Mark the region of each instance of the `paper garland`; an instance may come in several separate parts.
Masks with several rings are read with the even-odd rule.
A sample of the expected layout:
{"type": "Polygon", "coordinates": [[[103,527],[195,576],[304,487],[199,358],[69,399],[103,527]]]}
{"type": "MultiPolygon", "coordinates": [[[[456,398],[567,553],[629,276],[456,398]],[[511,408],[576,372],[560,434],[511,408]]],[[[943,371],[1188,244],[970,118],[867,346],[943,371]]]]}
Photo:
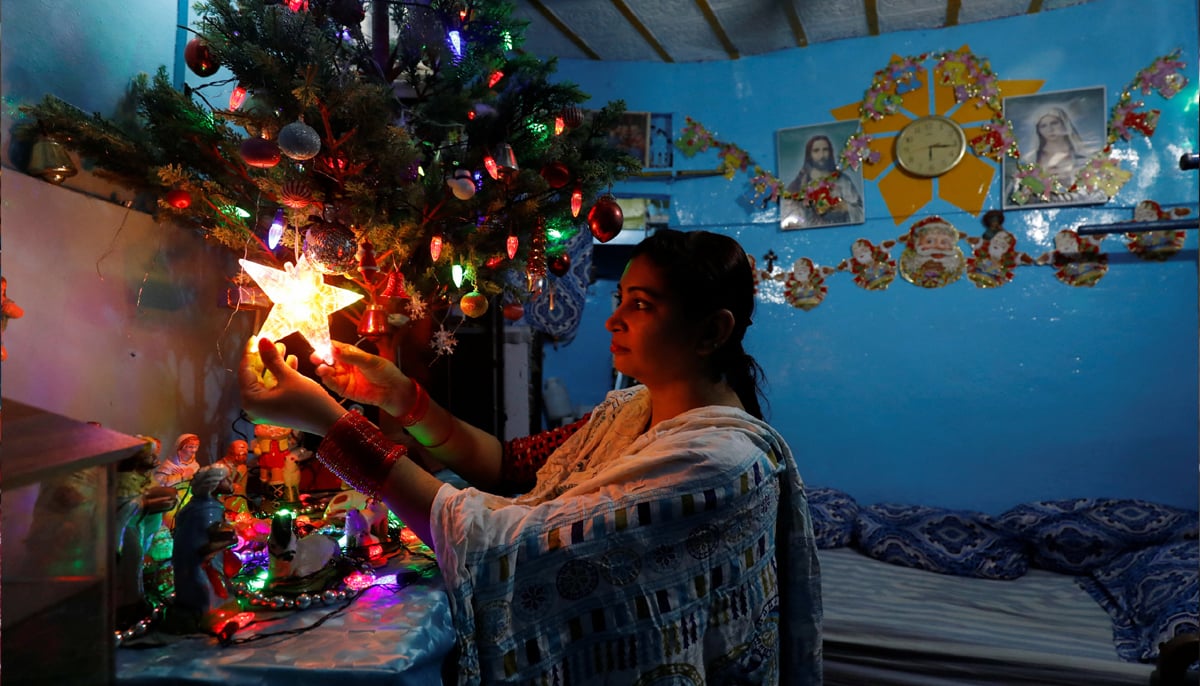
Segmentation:
{"type": "MultiPolygon", "coordinates": [[[[1127,247],[1131,253],[1142,259],[1152,261],[1165,261],[1181,250],[1186,239],[1186,230],[1161,230],[1125,234],[1129,240],[1127,247]]],[[[1137,205],[1134,211],[1133,222],[1164,220],[1181,217],[1190,212],[1184,208],[1178,208],[1172,213],[1165,212],[1158,203],[1152,200],[1144,200],[1137,205]]]]}
{"type": "MultiPolygon", "coordinates": [[[[937,215],[915,222],[905,234],[877,245],[864,238],[858,238],[850,246],[850,256],[835,267],[821,266],[808,257],[798,257],[790,270],[777,269],[773,264],[779,259],[773,250],[763,257],[767,269],[755,269],[756,285],[766,280],[783,283],[783,301],[807,312],[822,304],[829,292],[826,276],[839,272],[850,272],[854,285],[867,291],[882,291],[890,287],[898,274],[915,286],[927,289],[943,288],[966,276],[977,288],[999,288],[1011,282],[1018,267],[1041,266],[1053,267],[1055,278],[1064,284],[1075,287],[1094,287],[1108,272],[1108,256],[1099,249],[1105,236],[1081,236],[1071,228],[1058,231],[1054,238],[1054,249],[1036,258],[1018,250],[1016,236],[1003,228],[1001,212],[988,212],[983,236],[968,236],[937,215]],[[902,249],[898,259],[892,256],[891,249],[899,245],[902,249]],[[971,248],[967,257],[961,245],[962,240],[971,248]]],[[[1187,232],[1180,230],[1127,233],[1127,250],[1143,260],[1164,261],[1181,251],[1187,232]]],[[[1146,200],[1139,203],[1133,221],[1147,221],[1181,217],[1190,213],[1185,207],[1166,212],[1156,201],[1146,200]]]]}

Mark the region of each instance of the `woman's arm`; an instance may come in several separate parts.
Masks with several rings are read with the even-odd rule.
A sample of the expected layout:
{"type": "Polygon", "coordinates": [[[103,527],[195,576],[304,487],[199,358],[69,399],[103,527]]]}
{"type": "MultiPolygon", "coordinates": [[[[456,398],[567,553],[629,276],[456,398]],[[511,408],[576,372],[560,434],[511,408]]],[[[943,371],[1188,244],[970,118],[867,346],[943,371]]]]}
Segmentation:
{"type": "Polygon", "coordinates": [[[494,487],[499,477],[501,449],[499,439],[456,418],[429,397],[425,389],[389,361],[344,343],[334,342],[332,365],[316,359],[316,374],[325,386],[346,399],[375,405],[388,414],[397,418],[411,436],[423,447],[421,452],[457,473],[473,485],[485,490],[494,487]]]}
{"type": "Polygon", "coordinates": [[[408,379],[412,388],[405,406],[409,408],[399,419],[406,430],[420,445],[423,452],[453,471],[474,486],[491,492],[500,483],[502,446],[496,437],[456,417],[429,397],[427,391],[413,380],[408,379]]]}
{"type": "Polygon", "coordinates": [[[301,374],[285,361],[279,350],[266,338],[257,345],[263,368],[271,373],[278,382],[268,387],[253,362],[253,351],[246,351],[239,372],[243,408],[257,422],[281,425],[325,437],[317,451],[318,458],[337,475],[364,494],[378,496],[428,545],[434,543],[430,534],[430,509],[434,498],[443,483],[407,458],[407,449],[388,440],[381,431],[358,413],[348,411],[315,381],[301,374]]]}

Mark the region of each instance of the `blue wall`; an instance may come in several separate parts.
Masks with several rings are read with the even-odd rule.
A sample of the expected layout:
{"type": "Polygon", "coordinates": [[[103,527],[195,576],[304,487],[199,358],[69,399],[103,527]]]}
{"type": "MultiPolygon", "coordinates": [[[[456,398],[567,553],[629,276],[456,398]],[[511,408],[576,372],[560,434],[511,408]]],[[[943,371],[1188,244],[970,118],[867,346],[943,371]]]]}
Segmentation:
{"type": "MultiPolygon", "coordinates": [[[[1045,267],[1019,268],[1012,284],[981,290],[965,278],[940,289],[920,289],[898,278],[886,292],[869,292],[854,286],[847,272],[828,276],[829,294],[820,306],[808,312],[793,308],[763,288],[748,345],[768,373],[772,423],[789,439],[808,483],[843,488],[863,502],[894,501],[998,511],[1027,500],[1081,496],[1124,496],[1194,507],[1197,501],[1197,231],[1190,231],[1185,250],[1164,264],[1140,261],[1113,235],[1102,243],[1111,260],[1109,272],[1094,288],[1066,287],[1045,267]]],[[[685,115],[698,119],[720,139],[738,144],[766,169],[776,170],[775,131],[832,121],[831,110],[858,100],[891,56],[938,52],[967,45],[1003,79],[1043,79],[1042,92],[1104,85],[1110,109],[1122,89],[1155,58],[1181,47],[1190,85],[1171,100],[1147,95],[1147,105],[1163,110],[1157,134],[1115,146],[1135,176],[1106,206],[1009,210],[1004,226],[1018,237],[1018,249],[1034,257],[1050,251],[1055,231],[1084,224],[1131,220],[1133,205],[1145,198],[1197,212],[1197,172],[1177,169],[1180,153],[1197,150],[1197,5],[1189,0],[1099,0],[1095,3],[978,25],[843,41],[730,62],[691,64],[561,62],[558,74],[581,85],[599,103],[621,97],[631,111],[672,112],[677,134],[685,115]]],[[[915,220],[937,213],[971,236],[981,234],[980,219],[936,198],[900,225],[891,218],[875,181],[866,181],[867,224],[805,231],[779,231],[775,209],[753,209],[747,175],[733,179],[629,180],[614,190],[626,194],[670,194],[673,228],[717,230],[735,236],[756,257],[773,249],[785,270],[800,256],[831,267],[848,256],[851,241],[862,236],[876,243],[902,235],[915,220]]],[[[543,375],[563,378],[576,405],[597,403],[612,383],[604,324],[615,283],[600,281],[591,286],[580,332],[570,344],[547,348],[543,375]]],[[[712,151],[689,159],[676,152],[675,169],[712,169],[718,162],[712,151]]],[[[1000,208],[1000,183],[993,182],[982,209],[1000,208]]]]}
{"type": "MultiPolygon", "coordinates": [[[[1109,272],[1093,290],[1059,284],[1048,268],[1021,268],[1012,284],[986,291],[965,280],[929,291],[898,279],[887,292],[863,292],[843,272],[829,276],[829,297],[809,313],[766,299],[761,300],[748,345],[768,371],[772,418],[795,449],[808,482],[845,488],[864,502],[893,500],[998,511],[1030,499],[1088,495],[1120,495],[1195,507],[1197,495],[1197,309],[1196,232],[1192,231],[1184,252],[1163,264],[1134,260],[1114,236],[1103,242],[1113,261],[1109,272]]],[[[815,45],[786,53],[706,64],[559,62],[559,75],[582,85],[597,103],[624,98],[632,111],[673,112],[677,129],[688,114],[774,170],[776,130],[831,121],[831,109],[857,101],[890,57],[971,46],[1004,79],[1044,79],[1042,92],[1104,85],[1111,105],[1122,88],[1153,59],[1181,46],[1193,83],[1171,101],[1148,95],[1147,103],[1164,111],[1156,136],[1117,146],[1135,176],[1112,202],[1102,207],[1009,211],[1005,226],[1019,237],[1018,248],[1036,257],[1049,249],[1056,229],[1129,218],[1138,199],[1197,209],[1197,174],[1178,172],[1176,159],[1197,147],[1197,7],[1192,0],[1099,0],[1083,5],[983,24],[815,45]]],[[[51,92],[89,111],[113,114],[133,73],[176,63],[182,2],[67,4],[38,0],[13,0],[5,6],[3,145],[6,165],[14,106],[51,92]]],[[[861,236],[877,242],[901,235],[911,223],[891,220],[875,183],[866,183],[867,224],[810,231],[779,232],[774,211],[749,210],[746,176],[733,180],[631,181],[614,190],[624,193],[671,195],[673,227],[721,230],[737,237],[755,257],[774,249],[784,266],[803,256],[831,266],[848,256],[850,242],[861,236]]],[[[592,286],[580,331],[571,344],[547,348],[544,375],[563,378],[576,404],[597,403],[612,381],[604,325],[614,283],[592,286]]],[[[979,234],[979,219],[937,200],[916,215],[941,214],[967,233],[979,234]]],[[[676,169],[708,169],[717,163],[712,152],[690,160],[676,153],[676,169]]],[[[37,249],[56,260],[57,247],[29,242],[20,262],[30,263],[37,249]]],[[[192,431],[212,409],[199,409],[178,423],[192,431]]],[[[990,187],[984,209],[1000,206],[1000,190],[990,187]]],[[[56,309],[22,301],[28,311],[56,309]]],[[[128,431],[160,431],[153,427],[121,427],[128,431]]],[[[140,397],[126,385],[123,397],[140,397]]]]}

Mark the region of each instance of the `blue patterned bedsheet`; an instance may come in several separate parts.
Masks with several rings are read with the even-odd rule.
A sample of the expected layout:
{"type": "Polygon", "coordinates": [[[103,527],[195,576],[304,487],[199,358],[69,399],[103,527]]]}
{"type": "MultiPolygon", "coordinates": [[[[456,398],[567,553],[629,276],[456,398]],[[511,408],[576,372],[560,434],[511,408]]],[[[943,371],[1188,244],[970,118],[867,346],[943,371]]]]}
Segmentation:
{"type": "Polygon", "coordinates": [[[870,558],[850,548],[819,550],[823,587],[826,684],[934,686],[973,684],[1075,684],[1093,686],[1148,684],[1153,665],[1121,662],[1115,651],[1111,618],[1070,576],[1033,568],[1016,580],[995,580],[952,576],[898,566],[870,558]]]}

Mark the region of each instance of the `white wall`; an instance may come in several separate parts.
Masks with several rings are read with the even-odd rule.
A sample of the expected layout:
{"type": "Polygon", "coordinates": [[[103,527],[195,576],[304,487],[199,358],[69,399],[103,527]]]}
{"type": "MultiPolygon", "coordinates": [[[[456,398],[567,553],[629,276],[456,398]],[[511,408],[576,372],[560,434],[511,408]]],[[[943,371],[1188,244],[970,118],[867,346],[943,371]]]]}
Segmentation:
{"type": "Polygon", "coordinates": [[[8,295],[26,311],[23,318],[10,321],[3,338],[9,356],[2,369],[2,392],[5,397],[127,433],[154,434],[164,442],[164,452],[181,432],[197,433],[202,439],[202,455],[217,458],[234,435],[233,424],[239,412],[235,371],[241,348],[254,326],[253,313],[237,313],[218,304],[237,265],[226,252],[177,227],[158,225],[147,215],[6,169],[3,174],[3,273],[8,282],[8,295]]]}
{"type": "MultiPolygon", "coordinates": [[[[25,309],[25,317],[10,322],[4,337],[9,356],[2,369],[2,396],[124,432],[152,434],[169,446],[182,431],[201,436],[203,457],[219,457],[237,429],[248,433],[248,424],[235,422],[240,412],[234,373],[242,345],[254,326],[253,316],[217,305],[237,267],[234,256],[177,227],[156,225],[148,215],[25,175],[22,170],[26,151],[13,141],[12,126],[21,116],[17,108],[52,94],[82,109],[111,119],[131,116],[125,103],[128,87],[138,72],[152,74],[163,64],[175,75],[179,17],[187,3],[158,0],[82,3],[54,0],[5,0],[4,7],[2,82],[6,106],[0,111],[3,172],[0,224],[4,230],[3,272],[12,298],[25,309]]],[[[89,175],[83,162],[80,174],[67,182],[96,195],[124,199],[131,194],[89,175]]]]}

